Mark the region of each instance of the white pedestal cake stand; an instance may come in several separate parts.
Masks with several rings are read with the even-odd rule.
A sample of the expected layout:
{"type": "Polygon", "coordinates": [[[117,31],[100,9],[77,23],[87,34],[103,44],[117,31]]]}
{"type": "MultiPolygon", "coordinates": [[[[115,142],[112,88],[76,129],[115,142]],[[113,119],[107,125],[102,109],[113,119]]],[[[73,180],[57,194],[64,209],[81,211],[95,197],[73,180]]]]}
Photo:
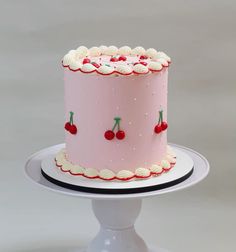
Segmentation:
{"type": "Polygon", "coordinates": [[[87,248],[64,252],[167,252],[167,250],[158,248],[148,248],[148,247],[143,240],[136,232],[134,228],[135,221],[141,211],[142,198],[149,197],[180,190],[195,185],[206,177],[209,171],[209,163],[203,156],[193,150],[189,149],[185,147],[172,144],[171,146],[183,152],[191,157],[194,163],[194,170],[192,175],[184,181],[176,185],[164,189],[151,191],[147,192],[126,194],[105,194],[91,193],[71,190],[57,185],[50,182],[44,178],[41,172],[41,162],[49,155],[62,148],[62,145],[58,145],[47,148],[40,151],[31,156],[26,163],[25,170],[26,174],[30,179],[43,187],[52,191],[65,194],[69,196],[74,196],[91,199],[93,211],[101,226],[98,234],[90,243],[87,248]]]}

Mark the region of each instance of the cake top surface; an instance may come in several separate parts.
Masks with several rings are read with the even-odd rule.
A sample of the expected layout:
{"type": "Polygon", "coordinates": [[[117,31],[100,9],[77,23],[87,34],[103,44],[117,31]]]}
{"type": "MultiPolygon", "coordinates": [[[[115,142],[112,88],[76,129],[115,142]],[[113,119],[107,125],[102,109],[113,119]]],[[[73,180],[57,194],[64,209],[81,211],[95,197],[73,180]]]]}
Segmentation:
{"type": "Polygon", "coordinates": [[[161,71],[164,67],[168,67],[171,62],[171,58],[163,52],[158,51],[152,48],[146,50],[142,47],[138,46],[133,49],[127,46],[125,46],[118,48],[114,46],[103,46],[98,47],[91,47],[89,50],[87,47],[83,46],[78,47],[76,50],[70,50],[63,58],[62,63],[63,67],[68,69],[74,72],[78,72],[89,74],[96,74],[108,76],[111,75],[115,76],[130,75],[140,75],[154,73],[161,71]]]}

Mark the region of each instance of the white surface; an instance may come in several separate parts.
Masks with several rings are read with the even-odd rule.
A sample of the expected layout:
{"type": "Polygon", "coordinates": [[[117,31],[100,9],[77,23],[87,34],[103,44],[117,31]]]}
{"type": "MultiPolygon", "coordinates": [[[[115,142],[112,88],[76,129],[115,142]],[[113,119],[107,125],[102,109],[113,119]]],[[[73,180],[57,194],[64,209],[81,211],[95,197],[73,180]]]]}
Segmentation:
{"type": "MultiPolygon", "coordinates": [[[[209,171],[209,165],[207,160],[203,156],[192,150],[182,146],[172,145],[180,161],[180,168],[184,169],[185,164],[191,170],[192,166],[194,165],[193,179],[190,178],[179,184],[174,187],[170,187],[168,191],[164,191],[167,189],[134,194],[112,195],[79,192],[66,189],[61,187],[56,186],[52,183],[45,183],[43,176],[41,174],[41,166],[42,160],[47,160],[43,167],[46,168],[46,172],[50,172],[50,169],[56,168],[53,162],[55,154],[64,146],[58,145],[50,147],[39,152],[30,157],[26,164],[25,170],[28,177],[39,185],[54,191],[72,196],[85,197],[93,199],[92,204],[94,213],[100,224],[100,231],[92,241],[88,244],[87,252],[118,252],[122,251],[129,252],[148,252],[148,247],[144,241],[136,232],[134,228],[134,224],[140,212],[142,203],[141,198],[161,194],[161,191],[170,192],[189,187],[199,182],[206,177],[209,171]],[[181,162],[182,157],[185,162],[181,162]],[[184,155],[184,151],[188,155],[184,155]],[[50,161],[48,165],[48,160],[50,161]]],[[[49,174],[54,176],[54,172],[49,174]]],[[[59,177],[59,179],[64,179],[63,177],[59,177]]]]}
{"type": "MultiPolygon", "coordinates": [[[[57,146],[44,149],[36,153],[29,158],[26,164],[25,169],[26,174],[30,179],[38,184],[43,187],[51,190],[57,192],[74,196],[95,199],[114,199],[114,195],[104,194],[97,194],[81,192],[75,191],[58,186],[50,182],[43,177],[41,173],[41,164],[42,160],[46,158],[51,151],[56,151],[61,149],[62,145],[57,145],[57,146]]],[[[167,188],[162,190],[153,191],[144,193],[132,194],[123,194],[115,195],[116,199],[141,198],[158,195],[158,194],[162,194],[179,190],[192,186],[204,179],[207,175],[209,171],[209,165],[207,160],[200,154],[188,148],[172,144],[170,145],[176,149],[174,150],[180,150],[186,153],[193,160],[194,166],[194,171],[191,177],[183,182],[172,187],[167,188]]]]}
{"type": "MultiPolygon", "coordinates": [[[[147,187],[151,186],[164,184],[178,179],[186,175],[192,170],[193,166],[193,161],[190,156],[189,156],[181,150],[181,148],[173,148],[177,156],[177,162],[174,167],[168,172],[164,173],[159,176],[150,178],[148,179],[125,182],[123,181],[115,181],[109,182],[101,180],[95,179],[88,179],[82,176],[74,176],[68,173],[63,172],[56,166],[55,161],[55,157],[59,150],[60,150],[66,146],[63,144],[60,145],[56,145],[41,151],[44,152],[38,155],[46,153],[46,157],[42,159],[41,166],[42,170],[50,177],[59,181],[72,185],[87,187],[91,188],[114,189],[127,189],[132,188],[147,187]]],[[[37,159],[37,155],[33,157],[37,159]]]]}
{"type": "Polygon", "coordinates": [[[99,227],[91,211],[90,201],[79,198],[68,197],[50,192],[28,182],[23,173],[25,162],[30,154],[44,148],[64,141],[63,84],[63,73],[59,63],[66,51],[81,44],[92,46],[98,44],[109,44],[152,47],[166,51],[173,59],[169,74],[168,140],[195,149],[208,158],[212,168],[208,177],[199,185],[178,192],[145,199],[140,216],[136,223],[136,230],[148,243],[165,247],[174,252],[209,252],[235,251],[236,172],[235,162],[236,144],[236,119],[235,115],[236,99],[235,74],[236,40],[235,26],[236,20],[236,0],[144,1],[134,0],[106,1],[84,1],[72,0],[68,1],[50,0],[31,1],[27,0],[15,1],[0,0],[0,29],[1,33],[0,46],[1,62],[0,87],[1,140],[0,151],[1,166],[0,187],[0,252],[65,252],[67,247],[75,248],[82,247],[90,241],[98,231],[99,227]],[[186,242],[181,243],[183,236],[186,242]]]}

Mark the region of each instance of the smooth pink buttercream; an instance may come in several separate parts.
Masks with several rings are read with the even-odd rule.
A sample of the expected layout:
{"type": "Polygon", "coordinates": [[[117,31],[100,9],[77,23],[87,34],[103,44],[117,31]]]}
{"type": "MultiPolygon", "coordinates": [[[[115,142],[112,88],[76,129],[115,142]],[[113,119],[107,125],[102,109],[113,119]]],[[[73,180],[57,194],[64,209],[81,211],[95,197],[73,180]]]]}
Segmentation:
{"type": "Polygon", "coordinates": [[[154,127],[158,123],[159,115],[159,110],[163,110],[164,121],[167,121],[167,85],[168,69],[164,68],[161,72],[146,75],[118,76],[120,77],[85,74],[78,72],[72,72],[65,68],[65,95],[66,121],[69,121],[69,112],[74,111],[74,123],[77,127],[78,131],[75,136],[66,131],[66,149],[68,160],[83,167],[90,168],[94,168],[98,170],[105,169],[109,169],[117,172],[124,169],[132,171],[140,167],[150,168],[152,164],[156,164],[166,155],[167,135],[165,130],[159,134],[154,133],[154,127]],[[125,131],[126,135],[125,139],[119,140],[115,138],[109,141],[104,138],[105,131],[111,130],[114,124],[114,117],[121,117],[121,130],[125,131]]]}

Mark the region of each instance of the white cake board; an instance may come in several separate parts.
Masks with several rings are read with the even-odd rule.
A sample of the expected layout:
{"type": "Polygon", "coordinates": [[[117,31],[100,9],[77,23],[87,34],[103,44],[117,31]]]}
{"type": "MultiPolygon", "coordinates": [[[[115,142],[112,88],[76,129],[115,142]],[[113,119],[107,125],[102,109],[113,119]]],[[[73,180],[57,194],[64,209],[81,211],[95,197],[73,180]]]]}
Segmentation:
{"type": "Polygon", "coordinates": [[[127,193],[131,193],[144,192],[161,189],[172,186],[179,183],[183,181],[192,175],[194,164],[192,158],[183,151],[177,148],[173,148],[177,156],[177,162],[173,168],[169,171],[161,174],[161,175],[147,179],[128,181],[113,181],[109,182],[98,179],[89,179],[82,176],[74,176],[69,173],[65,173],[58,168],[55,163],[55,157],[58,151],[53,152],[44,159],[43,160],[41,166],[44,177],[51,182],[63,187],[80,191],[102,193],[112,194],[127,193]]]}
{"type": "Polygon", "coordinates": [[[192,150],[182,146],[171,144],[171,146],[175,148],[175,151],[181,151],[190,156],[194,164],[194,170],[192,175],[184,181],[174,186],[159,190],[139,193],[123,194],[101,194],[76,191],[61,187],[48,181],[41,173],[41,162],[61,149],[64,145],[60,144],[41,150],[30,157],[26,163],[25,170],[27,177],[44,188],[58,193],[62,193],[67,195],[92,199],[92,206],[94,213],[101,225],[99,233],[91,242],[86,249],[65,250],[65,252],[146,252],[168,252],[167,250],[156,248],[148,249],[148,247],[140,236],[135,231],[134,224],[141,210],[142,198],[149,197],[180,190],[194,185],[204,179],[209,172],[209,163],[202,155],[192,150]]]}

